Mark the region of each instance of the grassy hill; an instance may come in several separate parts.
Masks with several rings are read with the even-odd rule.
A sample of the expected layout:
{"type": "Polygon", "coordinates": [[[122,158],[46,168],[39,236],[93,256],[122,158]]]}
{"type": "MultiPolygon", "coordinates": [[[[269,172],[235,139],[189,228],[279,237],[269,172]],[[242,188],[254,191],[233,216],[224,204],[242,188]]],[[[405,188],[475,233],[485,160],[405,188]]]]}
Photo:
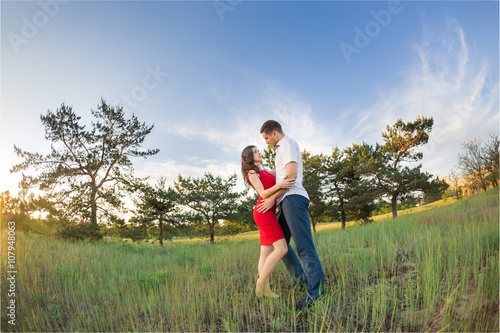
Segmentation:
{"type": "Polygon", "coordinates": [[[164,248],[148,243],[140,244],[109,242],[95,244],[66,242],[18,232],[16,236],[16,326],[8,324],[6,307],[8,303],[7,230],[2,230],[1,257],[2,331],[464,331],[499,331],[499,197],[497,188],[479,195],[441,207],[429,209],[363,226],[356,226],[343,230],[319,230],[314,237],[325,272],[327,292],[323,300],[309,310],[297,313],[293,308],[294,299],[304,296],[305,290],[288,288],[289,276],[281,262],[271,277],[273,290],[282,296],[277,300],[258,300],[253,293],[260,245],[257,238],[224,240],[211,245],[206,242],[169,242],[164,248]]]}

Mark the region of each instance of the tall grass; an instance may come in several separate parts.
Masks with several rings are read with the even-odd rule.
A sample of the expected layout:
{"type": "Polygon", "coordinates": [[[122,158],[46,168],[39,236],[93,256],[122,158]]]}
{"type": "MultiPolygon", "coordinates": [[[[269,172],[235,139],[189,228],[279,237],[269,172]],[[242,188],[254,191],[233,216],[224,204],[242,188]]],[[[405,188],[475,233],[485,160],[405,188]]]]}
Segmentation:
{"type": "Polygon", "coordinates": [[[304,331],[499,331],[499,209],[498,188],[481,195],[446,206],[344,230],[326,230],[315,233],[315,241],[326,275],[326,296],[308,311],[296,312],[293,306],[295,300],[305,295],[304,288],[289,287],[290,277],[281,263],[272,275],[272,289],[282,295],[278,300],[257,299],[253,293],[259,249],[259,239],[240,239],[219,241],[212,245],[205,242],[169,242],[161,249],[157,244],[143,243],[139,244],[111,242],[93,244],[75,243],[18,233],[16,246],[17,256],[16,327],[7,323],[5,305],[7,300],[6,231],[2,231],[2,287],[2,331],[304,331]]]}

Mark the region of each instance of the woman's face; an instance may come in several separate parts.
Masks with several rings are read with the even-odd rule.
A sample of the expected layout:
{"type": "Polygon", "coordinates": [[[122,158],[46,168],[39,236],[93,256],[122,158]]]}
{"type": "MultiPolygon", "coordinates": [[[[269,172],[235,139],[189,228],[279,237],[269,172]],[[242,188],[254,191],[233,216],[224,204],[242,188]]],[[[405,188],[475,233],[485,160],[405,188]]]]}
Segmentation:
{"type": "Polygon", "coordinates": [[[258,165],[262,162],[262,156],[259,150],[255,147],[252,148],[254,160],[254,162],[257,166],[258,165]]]}

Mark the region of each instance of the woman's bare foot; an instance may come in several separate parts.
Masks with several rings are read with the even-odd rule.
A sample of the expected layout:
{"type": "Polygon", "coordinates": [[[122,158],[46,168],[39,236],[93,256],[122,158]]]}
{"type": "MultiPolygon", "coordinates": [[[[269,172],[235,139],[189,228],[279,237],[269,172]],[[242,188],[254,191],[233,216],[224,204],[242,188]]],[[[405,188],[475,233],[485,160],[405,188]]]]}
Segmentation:
{"type": "Polygon", "coordinates": [[[273,292],[268,288],[267,288],[265,289],[264,290],[263,296],[264,295],[266,297],[274,298],[278,298],[281,297],[277,294],[273,292]]]}
{"type": "Polygon", "coordinates": [[[261,281],[261,279],[258,279],[256,283],[256,287],[255,292],[257,297],[263,297],[278,298],[280,297],[277,293],[272,292],[267,281],[261,281]]]}
{"type": "Polygon", "coordinates": [[[265,281],[261,281],[261,279],[258,279],[256,283],[256,287],[255,292],[257,297],[259,297],[259,298],[264,296],[265,289],[266,285],[265,281]]]}
{"type": "Polygon", "coordinates": [[[278,298],[281,297],[277,294],[271,291],[270,287],[269,278],[269,276],[266,281],[266,286],[264,290],[264,296],[274,298],[278,298]]]}

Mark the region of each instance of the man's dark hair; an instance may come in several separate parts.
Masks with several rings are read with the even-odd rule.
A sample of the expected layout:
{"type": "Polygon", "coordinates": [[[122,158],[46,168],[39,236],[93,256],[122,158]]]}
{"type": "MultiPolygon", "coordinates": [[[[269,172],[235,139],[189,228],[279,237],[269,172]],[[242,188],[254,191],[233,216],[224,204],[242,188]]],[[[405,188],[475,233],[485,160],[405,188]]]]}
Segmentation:
{"type": "Polygon", "coordinates": [[[273,120],[267,120],[262,126],[260,130],[260,132],[261,134],[265,132],[266,134],[271,135],[273,131],[277,131],[278,133],[283,134],[282,128],[280,124],[277,121],[273,120]]]}

